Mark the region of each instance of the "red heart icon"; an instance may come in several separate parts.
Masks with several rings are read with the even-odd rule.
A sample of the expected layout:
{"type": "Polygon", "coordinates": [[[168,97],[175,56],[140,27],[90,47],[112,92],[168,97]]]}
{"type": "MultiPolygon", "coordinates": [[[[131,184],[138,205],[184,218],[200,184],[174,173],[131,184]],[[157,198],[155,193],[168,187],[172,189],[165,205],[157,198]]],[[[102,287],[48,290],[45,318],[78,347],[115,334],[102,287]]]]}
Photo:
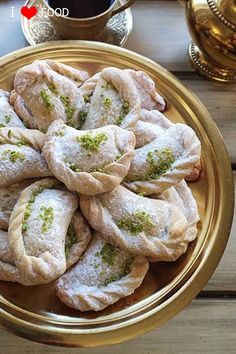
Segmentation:
{"type": "Polygon", "coordinates": [[[29,20],[37,14],[37,8],[33,6],[31,7],[23,6],[21,9],[21,14],[29,20]]]}

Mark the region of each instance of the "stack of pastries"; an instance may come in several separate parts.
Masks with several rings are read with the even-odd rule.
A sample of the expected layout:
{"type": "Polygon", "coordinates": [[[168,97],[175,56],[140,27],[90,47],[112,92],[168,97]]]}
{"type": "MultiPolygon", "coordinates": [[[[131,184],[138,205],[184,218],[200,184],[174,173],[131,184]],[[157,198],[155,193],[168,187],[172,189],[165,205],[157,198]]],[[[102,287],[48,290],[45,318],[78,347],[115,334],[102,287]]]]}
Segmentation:
{"type": "Polygon", "coordinates": [[[15,76],[12,93],[0,90],[0,280],[15,282],[28,286],[48,283],[56,280],[56,292],[61,301],[70,307],[83,311],[99,311],[134,292],[141,284],[149,268],[149,262],[173,261],[186,252],[189,243],[196,238],[199,218],[197,204],[186,181],[195,181],[200,175],[200,143],[194,131],[188,125],[171,123],[163,113],[167,102],[156,90],[153,80],[145,72],[108,67],[90,77],[87,72],[50,60],[40,60],[19,69],[15,76]]]}

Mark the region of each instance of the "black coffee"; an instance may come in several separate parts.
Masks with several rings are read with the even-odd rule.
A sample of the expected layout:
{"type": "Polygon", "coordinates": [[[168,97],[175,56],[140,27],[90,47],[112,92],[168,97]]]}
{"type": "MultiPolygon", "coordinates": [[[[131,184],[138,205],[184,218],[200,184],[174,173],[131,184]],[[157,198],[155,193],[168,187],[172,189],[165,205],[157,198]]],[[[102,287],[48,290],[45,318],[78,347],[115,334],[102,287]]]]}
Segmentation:
{"type": "Polygon", "coordinates": [[[69,11],[69,17],[80,18],[92,17],[100,14],[106,11],[112,4],[115,0],[48,0],[48,5],[54,9],[59,8],[67,8],[69,11]]]}

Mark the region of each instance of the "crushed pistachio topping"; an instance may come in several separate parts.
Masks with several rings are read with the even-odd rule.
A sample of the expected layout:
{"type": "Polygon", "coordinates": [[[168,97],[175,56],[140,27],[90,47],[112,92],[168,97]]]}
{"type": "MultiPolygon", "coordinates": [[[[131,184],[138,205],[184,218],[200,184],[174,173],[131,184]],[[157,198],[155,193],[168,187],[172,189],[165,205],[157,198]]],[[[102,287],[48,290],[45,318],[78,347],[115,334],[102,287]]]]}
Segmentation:
{"type": "Polygon", "coordinates": [[[84,123],[87,117],[88,113],[84,111],[80,111],[78,115],[80,123],[80,125],[81,127],[84,123]]]}
{"type": "Polygon", "coordinates": [[[27,145],[26,141],[22,139],[18,139],[18,140],[16,144],[16,145],[20,147],[20,146],[27,145]]]}
{"type": "Polygon", "coordinates": [[[6,127],[6,125],[2,123],[0,123],[0,128],[2,128],[6,127]]]}
{"type": "Polygon", "coordinates": [[[72,125],[72,124],[71,120],[76,110],[76,107],[72,107],[70,104],[70,100],[69,96],[62,95],[61,94],[60,99],[64,106],[66,115],[67,117],[67,122],[71,127],[72,125]]]}
{"type": "Polygon", "coordinates": [[[122,109],[120,114],[118,118],[116,120],[116,125],[120,126],[123,121],[125,117],[129,112],[129,105],[128,101],[125,100],[122,105],[122,109]]]}
{"type": "Polygon", "coordinates": [[[104,83],[101,87],[101,88],[107,90],[105,89],[109,89],[112,88],[112,84],[108,82],[104,83]]]}
{"type": "Polygon", "coordinates": [[[40,96],[44,104],[48,109],[50,111],[54,108],[54,104],[51,101],[50,95],[49,94],[46,89],[44,89],[40,91],[40,96]]]}
{"type": "Polygon", "coordinates": [[[133,259],[124,262],[119,273],[119,274],[112,276],[107,279],[106,280],[103,284],[103,286],[106,286],[111,283],[119,280],[130,273],[131,263],[132,265],[133,259]]]}
{"type": "Polygon", "coordinates": [[[165,148],[161,150],[156,150],[153,152],[148,152],[146,159],[150,166],[150,169],[147,175],[148,180],[149,179],[158,179],[169,169],[170,169],[175,160],[175,158],[171,149],[169,148],[165,148]]]}
{"type": "Polygon", "coordinates": [[[115,265],[114,264],[115,259],[116,255],[117,257],[118,251],[117,247],[109,243],[106,243],[102,248],[100,252],[99,251],[95,253],[95,256],[101,256],[102,260],[102,262],[111,266],[115,265]]]}
{"type": "Polygon", "coordinates": [[[117,226],[121,228],[131,232],[131,234],[135,235],[154,225],[150,216],[147,212],[141,210],[137,210],[131,217],[126,216],[119,220],[118,219],[117,226]]]}
{"type": "Polygon", "coordinates": [[[54,212],[52,207],[49,207],[41,206],[40,210],[43,212],[38,216],[43,220],[43,223],[41,229],[42,232],[45,233],[49,230],[52,224],[54,217],[54,212]]]}
{"type": "Polygon", "coordinates": [[[116,156],[116,160],[120,159],[122,156],[121,152],[120,154],[119,152],[116,156]]]}
{"type": "Polygon", "coordinates": [[[105,110],[109,110],[111,108],[112,104],[112,100],[108,97],[103,97],[102,103],[105,109],[105,110]]]}
{"type": "Polygon", "coordinates": [[[12,119],[11,115],[6,115],[5,114],[4,119],[6,123],[6,124],[10,123],[11,119],[12,119]]]}
{"type": "Polygon", "coordinates": [[[73,223],[70,223],[67,233],[65,244],[65,250],[66,258],[68,258],[69,254],[70,251],[72,247],[77,241],[77,236],[73,223]]]}
{"type": "Polygon", "coordinates": [[[70,162],[66,156],[64,154],[64,161],[67,167],[71,169],[71,170],[75,172],[79,172],[83,171],[73,162],[70,162]]]}
{"type": "Polygon", "coordinates": [[[49,90],[55,95],[58,95],[59,93],[59,92],[55,86],[56,85],[52,84],[48,86],[49,90]]]}
{"type": "Polygon", "coordinates": [[[89,103],[90,101],[90,97],[88,95],[84,95],[84,101],[85,103],[89,103]]]}
{"type": "Polygon", "coordinates": [[[99,148],[101,144],[108,140],[108,136],[104,133],[99,133],[96,135],[92,135],[92,133],[86,133],[85,135],[77,137],[76,139],[81,145],[83,147],[88,150],[99,151],[99,148]]]}
{"type": "Polygon", "coordinates": [[[18,151],[7,149],[8,150],[4,150],[1,155],[2,160],[6,160],[7,157],[9,157],[10,161],[14,163],[18,160],[22,160],[21,161],[25,160],[25,154],[22,153],[18,151]]]}
{"type": "Polygon", "coordinates": [[[44,134],[46,134],[48,130],[47,128],[41,128],[40,131],[41,132],[44,134]]]}
{"type": "Polygon", "coordinates": [[[39,187],[38,189],[33,192],[30,198],[26,207],[26,208],[22,222],[22,231],[23,233],[27,231],[28,229],[28,224],[27,222],[31,214],[32,206],[33,202],[34,203],[36,196],[40,194],[44,189],[44,187],[39,187]]]}
{"type": "Polygon", "coordinates": [[[65,135],[66,131],[64,130],[67,128],[63,127],[60,131],[56,132],[55,131],[55,136],[60,137],[66,136],[65,135]]]}
{"type": "Polygon", "coordinates": [[[9,130],[8,132],[8,136],[10,139],[13,135],[13,134],[12,130],[9,130]]]}

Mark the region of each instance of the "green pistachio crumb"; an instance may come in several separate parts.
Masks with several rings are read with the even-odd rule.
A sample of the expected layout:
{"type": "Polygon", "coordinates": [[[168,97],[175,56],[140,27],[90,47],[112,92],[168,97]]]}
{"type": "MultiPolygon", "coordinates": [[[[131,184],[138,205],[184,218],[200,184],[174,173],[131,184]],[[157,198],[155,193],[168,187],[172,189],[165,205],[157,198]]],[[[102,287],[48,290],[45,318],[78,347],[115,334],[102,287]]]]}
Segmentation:
{"type": "Polygon", "coordinates": [[[9,124],[12,118],[11,115],[6,115],[5,114],[4,119],[7,125],[8,124],[9,124]]]}
{"type": "Polygon", "coordinates": [[[139,233],[152,226],[154,225],[150,216],[147,212],[139,210],[138,210],[130,217],[126,216],[121,219],[117,222],[118,227],[123,228],[123,229],[131,232],[131,234],[135,235],[139,233]]]}
{"type": "Polygon", "coordinates": [[[109,110],[111,108],[112,104],[112,100],[108,97],[104,97],[102,101],[102,103],[106,110],[109,110]]]}
{"type": "Polygon", "coordinates": [[[118,251],[117,247],[109,243],[106,243],[102,248],[100,252],[100,256],[102,257],[102,262],[107,264],[111,266],[115,265],[114,264],[115,258],[118,253],[118,251]]]}
{"type": "Polygon", "coordinates": [[[122,105],[122,109],[120,114],[118,118],[117,117],[115,124],[116,122],[116,125],[120,126],[123,121],[125,117],[129,112],[129,105],[128,101],[124,101],[122,105]]]}
{"type": "Polygon", "coordinates": [[[78,115],[79,121],[80,121],[80,125],[81,127],[84,123],[87,117],[88,113],[84,111],[80,111],[78,115]]]}
{"type": "Polygon", "coordinates": [[[27,145],[26,141],[22,139],[19,139],[16,144],[16,145],[20,147],[20,146],[27,145]]]}
{"type": "Polygon", "coordinates": [[[71,222],[68,229],[65,244],[65,250],[66,258],[68,258],[70,251],[72,247],[77,241],[77,235],[74,227],[73,222],[71,222]]]}
{"type": "Polygon", "coordinates": [[[6,125],[2,123],[0,123],[0,128],[2,128],[6,127],[6,125]]]}
{"type": "Polygon", "coordinates": [[[25,154],[22,153],[18,151],[7,149],[8,150],[4,150],[1,154],[1,156],[2,160],[6,160],[7,157],[9,157],[10,161],[14,163],[18,160],[22,160],[21,161],[25,160],[25,154]]]}
{"type": "Polygon", "coordinates": [[[103,133],[99,133],[96,135],[92,135],[92,133],[86,133],[85,135],[77,137],[76,139],[82,146],[83,147],[88,150],[99,151],[99,148],[101,144],[108,140],[108,136],[107,135],[103,133]]]}
{"type": "Polygon", "coordinates": [[[67,128],[63,127],[61,130],[55,133],[55,136],[60,137],[61,137],[65,136],[65,132],[66,134],[65,129],[67,128]]]}
{"type": "Polygon", "coordinates": [[[72,107],[70,103],[70,99],[69,96],[62,95],[61,94],[60,99],[64,106],[66,115],[67,117],[67,124],[71,126],[74,126],[74,123],[71,121],[76,110],[76,106],[72,107]]]}
{"type": "Polygon", "coordinates": [[[53,209],[54,208],[50,207],[41,206],[40,210],[43,212],[39,215],[43,222],[41,230],[44,233],[46,233],[50,228],[52,224],[54,218],[54,214],[53,209]]]}
{"type": "Polygon", "coordinates": [[[13,134],[12,130],[9,130],[8,133],[8,138],[12,138],[13,134]]]}
{"type": "Polygon", "coordinates": [[[41,128],[40,131],[44,134],[46,134],[48,130],[47,128],[41,128]]]}
{"type": "Polygon", "coordinates": [[[67,167],[71,169],[71,170],[75,172],[79,172],[83,171],[73,162],[70,162],[66,156],[64,156],[64,161],[67,167]]]}
{"type": "Polygon", "coordinates": [[[90,101],[90,97],[87,95],[84,96],[84,101],[85,103],[89,103],[90,101]]]}
{"type": "Polygon", "coordinates": [[[52,84],[48,86],[49,90],[55,95],[58,95],[59,93],[59,92],[55,86],[56,85],[52,84]]]}
{"type": "Polygon", "coordinates": [[[112,88],[112,87],[111,83],[108,82],[104,83],[101,87],[101,88],[106,90],[107,89],[112,88]]]}
{"type": "Polygon", "coordinates": [[[49,94],[46,89],[44,89],[40,91],[40,96],[44,104],[48,109],[50,111],[54,108],[54,104],[51,101],[50,95],[49,94]]]}
{"type": "Polygon", "coordinates": [[[28,229],[28,225],[27,221],[30,215],[31,215],[31,211],[32,205],[34,202],[37,195],[41,193],[44,189],[45,188],[41,186],[33,192],[27,204],[26,208],[22,222],[22,231],[23,233],[27,231],[28,229]]]}
{"type": "Polygon", "coordinates": [[[103,286],[106,286],[111,283],[119,280],[130,273],[131,263],[132,265],[133,259],[131,259],[129,260],[124,262],[118,275],[116,275],[112,276],[107,279],[106,280],[103,284],[103,286]]]}
{"type": "Polygon", "coordinates": [[[158,179],[169,169],[170,169],[175,160],[175,158],[171,149],[169,148],[165,148],[161,150],[156,150],[153,152],[148,152],[146,159],[150,166],[150,169],[147,175],[147,179],[158,179]]]}

